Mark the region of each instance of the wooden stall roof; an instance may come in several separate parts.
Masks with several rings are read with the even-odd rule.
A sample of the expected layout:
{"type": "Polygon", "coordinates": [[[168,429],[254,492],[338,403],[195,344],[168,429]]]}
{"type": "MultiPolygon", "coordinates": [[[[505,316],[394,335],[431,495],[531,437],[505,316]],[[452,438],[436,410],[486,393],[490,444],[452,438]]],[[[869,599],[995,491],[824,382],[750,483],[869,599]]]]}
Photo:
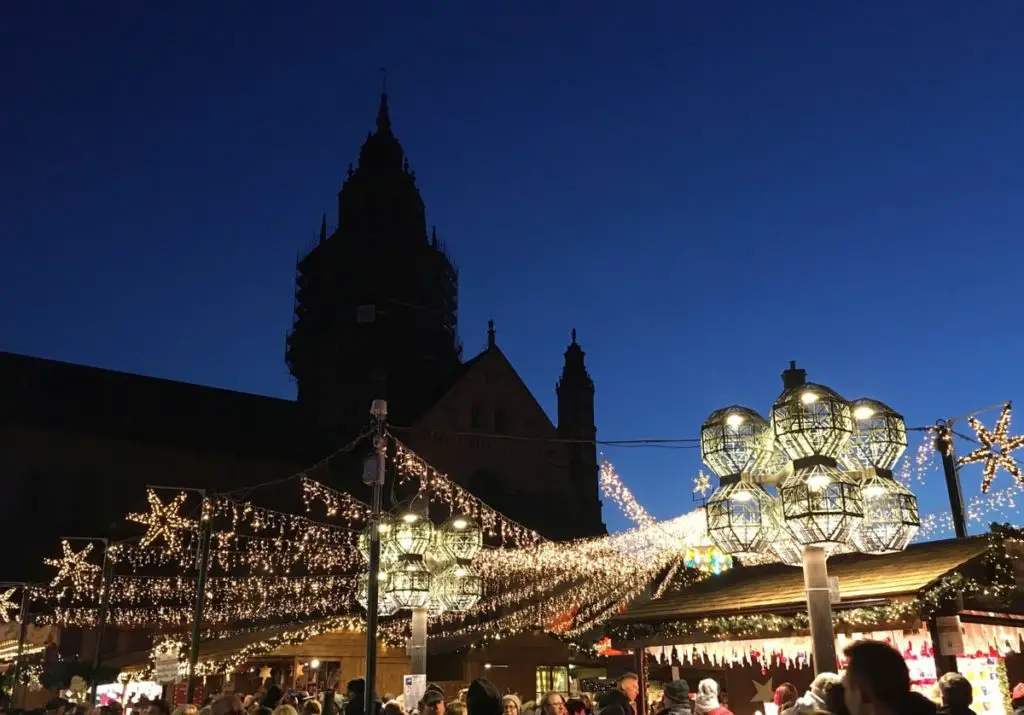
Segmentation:
{"type": "MultiPolygon", "coordinates": [[[[742,567],[708,579],[670,595],[633,606],[613,620],[619,622],[680,620],[690,618],[740,614],[800,606],[805,602],[804,583],[801,569],[780,564],[768,564],[763,566],[742,567]]],[[[916,593],[940,577],[984,553],[988,547],[988,537],[980,536],[961,540],[943,540],[912,545],[903,552],[885,555],[843,554],[828,559],[829,575],[838,577],[842,601],[860,601],[909,595],[916,593]]]]}

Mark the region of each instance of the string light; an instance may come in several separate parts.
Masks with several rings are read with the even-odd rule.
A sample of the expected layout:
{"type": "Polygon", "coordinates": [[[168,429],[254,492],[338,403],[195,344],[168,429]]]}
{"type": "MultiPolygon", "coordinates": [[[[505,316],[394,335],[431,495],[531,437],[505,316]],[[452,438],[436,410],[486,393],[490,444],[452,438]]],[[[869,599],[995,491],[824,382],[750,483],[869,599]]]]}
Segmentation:
{"type": "Polygon", "coordinates": [[[978,462],[984,462],[981,492],[986,493],[1000,467],[1013,477],[1016,482],[1024,485],[1024,477],[1011,453],[1024,445],[1024,435],[1009,436],[1009,427],[1012,414],[1011,402],[1007,402],[1003,408],[993,430],[989,432],[976,417],[969,418],[968,423],[974,431],[981,446],[959,459],[958,464],[963,465],[978,462]]]}
{"type": "Polygon", "coordinates": [[[607,497],[612,500],[628,519],[639,526],[652,526],[656,521],[644,507],[640,505],[631,491],[621,480],[614,467],[608,460],[602,460],[599,470],[599,480],[602,493],[607,497]]]}
{"type": "Polygon", "coordinates": [[[20,609],[19,605],[12,600],[17,588],[10,588],[0,593],[0,623],[6,623],[12,621],[12,613],[20,609]]]}

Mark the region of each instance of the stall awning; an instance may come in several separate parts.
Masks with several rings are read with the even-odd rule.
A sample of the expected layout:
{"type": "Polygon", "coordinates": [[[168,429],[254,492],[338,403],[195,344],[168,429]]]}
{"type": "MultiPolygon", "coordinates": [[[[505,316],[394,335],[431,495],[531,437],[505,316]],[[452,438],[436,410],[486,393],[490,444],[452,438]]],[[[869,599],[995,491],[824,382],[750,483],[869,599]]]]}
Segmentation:
{"type": "MultiPolygon", "coordinates": [[[[805,602],[804,583],[801,569],[778,564],[742,567],[705,580],[674,594],[631,607],[612,621],[622,623],[642,621],[650,622],[763,612],[802,607],[805,602]]],[[[828,562],[829,576],[838,577],[841,597],[845,603],[914,595],[941,577],[985,553],[990,545],[986,536],[959,540],[936,541],[912,545],[903,552],[877,556],[846,554],[831,557],[828,562]]]]}

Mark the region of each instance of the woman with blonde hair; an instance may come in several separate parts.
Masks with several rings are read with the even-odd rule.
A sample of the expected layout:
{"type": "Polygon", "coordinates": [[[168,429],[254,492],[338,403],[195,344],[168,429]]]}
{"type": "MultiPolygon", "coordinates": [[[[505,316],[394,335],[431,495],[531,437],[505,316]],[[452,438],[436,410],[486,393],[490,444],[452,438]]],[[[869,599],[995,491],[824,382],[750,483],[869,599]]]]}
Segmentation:
{"type": "Polygon", "coordinates": [[[522,715],[522,704],[518,696],[514,694],[508,694],[502,697],[502,701],[503,715],[522,715]]]}
{"type": "Polygon", "coordinates": [[[293,706],[286,704],[279,705],[272,711],[272,715],[298,715],[297,711],[293,706]]]}

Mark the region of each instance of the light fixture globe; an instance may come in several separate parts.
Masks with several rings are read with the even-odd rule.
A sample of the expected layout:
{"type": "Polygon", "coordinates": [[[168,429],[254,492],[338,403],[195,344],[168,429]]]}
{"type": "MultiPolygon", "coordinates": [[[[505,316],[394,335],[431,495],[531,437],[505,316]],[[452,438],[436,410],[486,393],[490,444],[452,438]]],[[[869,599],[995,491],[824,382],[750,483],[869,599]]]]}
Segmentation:
{"type": "Polygon", "coordinates": [[[863,470],[870,467],[880,470],[891,470],[907,446],[906,424],[902,415],[883,403],[872,399],[862,398],[851,402],[852,424],[852,433],[839,457],[839,463],[848,470],[863,470]]]}
{"type": "Polygon", "coordinates": [[[434,536],[434,526],[426,516],[416,511],[409,510],[401,513],[392,522],[390,533],[390,543],[398,557],[407,556],[424,556],[433,542],[434,536]]]}
{"type": "Polygon", "coordinates": [[[422,608],[429,603],[431,591],[431,575],[422,557],[406,555],[401,557],[399,561],[388,574],[388,579],[384,592],[389,600],[398,610],[422,608]]]}
{"type": "Polygon", "coordinates": [[[837,393],[826,386],[810,383],[806,383],[786,388],[773,405],[771,413],[771,422],[776,444],[783,449],[791,460],[812,457],[837,458],[852,434],[852,412],[848,403],[837,393]]]}
{"type": "Polygon", "coordinates": [[[774,498],[760,485],[738,479],[717,488],[705,505],[708,535],[715,545],[724,552],[736,556],[771,553],[772,545],[779,531],[774,498]]]}
{"type": "Polygon", "coordinates": [[[483,533],[476,521],[466,516],[456,515],[445,522],[438,530],[438,545],[451,562],[471,561],[476,557],[483,545],[483,533]]]}
{"type": "Polygon", "coordinates": [[[770,431],[770,426],[764,418],[751,408],[735,405],[715,411],[706,419],[701,428],[701,456],[704,462],[720,477],[750,473],[763,458],[762,452],[766,443],[764,438],[770,431]]]}
{"type": "Polygon", "coordinates": [[[786,527],[781,527],[778,535],[772,545],[772,550],[782,563],[789,566],[801,567],[803,563],[803,558],[802,547],[796,540],[786,527]]]}
{"type": "Polygon", "coordinates": [[[848,543],[860,525],[863,517],[862,497],[859,480],[829,463],[827,458],[806,458],[796,463],[794,471],[779,487],[779,495],[784,523],[799,545],[822,547],[828,554],[838,546],[848,543]]]}
{"type": "MultiPolygon", "coordinates": [[[[377,611],[379,616],[387,616],[392,614],[397,610],[391,599],[387,597],[386,590],[390,577],[389,573],[381,570],[378,574],[378,604],[377,611]]],[[[356,599],[359,604],[364,610],[368,610],[369,593],[368,595],[369,577],[368,571],[360,574],[356,595],[356,599]]]]}
{"type": "Polygon", "coordinates": [[[483,592],[482,581],[481,577],[468,565],[456,563],[437,576],[436,596],[446,610],[454,612],[464,612],[470,610],[479,600],[483,592]]]}
{"type": "Polygon", "coordinates": [[[904,550],[917,533],[920,523],[917,499],[911,491],[887,474],[879,474],[870,468],[860,483],[863,507],[863,519],[859,527],[852,534],[853,543],[859,551],[869,554],[883,554],[904,550]]]}

